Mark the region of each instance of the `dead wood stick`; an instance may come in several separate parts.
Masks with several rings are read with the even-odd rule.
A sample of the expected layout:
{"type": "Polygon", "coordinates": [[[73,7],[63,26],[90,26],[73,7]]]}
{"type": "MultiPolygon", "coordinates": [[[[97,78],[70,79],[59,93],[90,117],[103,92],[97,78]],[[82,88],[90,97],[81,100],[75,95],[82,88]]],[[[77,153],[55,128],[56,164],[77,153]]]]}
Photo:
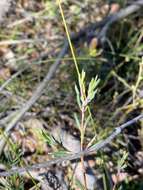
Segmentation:
{"type": "Polygon", "coordinates": [[[106,35],[108,30],[112,24],[124,18],[125,18],[130,15],[134,13],[135,12],[136,12],[141,8],[143,7],[143,0],[140,0],[133,2],[131,5],[125,8],[120,10],[118,13],[112,14],[109,18],[108,22],[106,22],[106,23],[100,32],[98,38],[103,44],[105,40],[106,42],[106,35]]]}
{"type": "Polygon", "coordinates": [[[130,126],[140,120],[143,119],[143,114],[140,115],[119,126],[113,130],[113,131],[107,138],[100,141],[96,144],[90,148],[82,151],[80,152],[75,154],[71,154],[67,156],[65,156],[61,158],[54,159],[46,162],[35,164],[34,164],[31,166],[29,166],[21,168],[14,168],[8,171],[2,172],[0,172],[0,176],[9,176],[17,173],[21,175],[22,174],[28,171],[31,171],[37,169],[50,167],[51,165],[56,164],[62,163],[64,161],[69,161],[73,160],[78,159],[82,156],[84,156],[88,155],[93,154],[99,150],[103,148],[108,144],[111,143],[112,140],[124,130],[122,129],[128,128],[126,127],[130,126]]]}

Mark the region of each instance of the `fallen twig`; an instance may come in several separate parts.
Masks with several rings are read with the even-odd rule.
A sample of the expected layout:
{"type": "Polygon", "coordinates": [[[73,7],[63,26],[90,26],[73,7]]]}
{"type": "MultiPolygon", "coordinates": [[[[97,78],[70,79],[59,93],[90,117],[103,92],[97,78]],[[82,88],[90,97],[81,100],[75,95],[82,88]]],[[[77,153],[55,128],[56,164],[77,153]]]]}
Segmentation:
{"type": "Polygon", "coordinates": [[[109,28],[112,24],[128,16],[128,15],[132,15],[131,14],[138,11],[143,5],[143,0],[139,0],[134,2],[132,2],[134,3],[129,6],[125,8],[120,10],[119,12],[114,14],[110,16],[108,22],[106,22],[105,26],[104,26],[99,34],[98,38],[100,41],[100,42],[104,43],[105,40],[106,42],[106,35],[109,28]]]}
{"type": "Polygon", "coordinates": [[[25,43],[33,43],[42,42],[45,40],[39,39],[22,39],[20,40],[8,40],[0,41],[0,46],[7,45],[15,45],[25,43]]]}
{"type": "Polygon", "coordinates": [[[8,176],[12,175],[16,173],[21,174],[25,172],[37,169],[50,167],[51,165],[56,164],[63,163],[61,162],[66,161],[78,159],[82,156],[83,156],[95,153],[96,152],[104,147],[108,144],[118,135],[122,132],[122,130],[131,125],[135,123],[139,120],[143,118],[143,114],[142,114],[138,116],[114,129],[112,133],[105,139],[100,141],[96,144],[90,148],[87,149],[78,153],[68,155],[61,158],[54,159],[46,162],[35,164],[34,164],[31,166],[29,166],[21,168],[15,168],[8,171],[2,172],[0,172],[0,176],[8,176]]]}

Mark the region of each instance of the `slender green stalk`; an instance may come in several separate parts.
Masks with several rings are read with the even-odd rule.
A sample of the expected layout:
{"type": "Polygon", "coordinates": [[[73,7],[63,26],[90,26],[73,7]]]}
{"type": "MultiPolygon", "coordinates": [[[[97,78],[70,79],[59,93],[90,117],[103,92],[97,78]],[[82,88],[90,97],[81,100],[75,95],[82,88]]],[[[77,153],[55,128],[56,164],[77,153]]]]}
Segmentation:
{"type": "MultiPolygon", "coordinates": [[[[78,77],[79,82],[80,80],[80,74],[78,65],[74,51],[74,49],[71,41],[70,36],[66,22],[64,15],[64,14],[61,4],[61,0],[57,0],[58,2],[59,7],[62,18],[66,33],[69,44],[71,51],[73,59],[77,73],[78,77]]],[[[81,161],[83,172],[84,182],[85,190],[87,190],[87,187],[86,176],[84,162],[84,158],[85,157],[81,156],[81,161]]],[[[82,131],[84,130],[82,130],[84,127],[84,112],[82,112],[82,116],[81,127],[81,131],[82,131]]],[[[82,132],[81,145],[81,152],[83,149],[83,145],[84,133],[82,132]]],[[[80,86],[81,90],[83,88],[80,86]]],[[[84,92],[82,90],[80,91],[84,92]]],[[[78,83],[80,84],[80,82],[78,83]]]]}
{"type": "Polygon", "coordinates": [[[79,78],[80,76],[80,74],[78,65],[74,51],[74,49],[71,41],[69,32],[66,22],[64,15],[64,14],[61,4],[61,0],[57,0],[59,7],[62,18],[66,33],[69,44],[71,51],[75,66],[78,76],[79,78]]]}

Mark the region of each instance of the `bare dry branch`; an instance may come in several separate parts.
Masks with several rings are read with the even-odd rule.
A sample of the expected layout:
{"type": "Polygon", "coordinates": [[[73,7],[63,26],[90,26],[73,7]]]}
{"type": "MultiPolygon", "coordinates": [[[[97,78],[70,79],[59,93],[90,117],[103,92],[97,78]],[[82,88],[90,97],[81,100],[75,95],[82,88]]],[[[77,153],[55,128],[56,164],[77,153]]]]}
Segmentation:
{"type": "Polygon", "coordinates": [[[109,17],[108,23],[107,21],[106,23],[99,34],[98,38],[103,44],[105,40],[106,42],[106,35],[108,30],[112,24],[132,14],[135,12],[136,12],[141,8],[143,7],[143,0],[137,0],[139,1],[135,1],[134,3],[129,6],[125,8],[120,10],[119,12],[114,14],[110,16],[109,17]]]}
{"type": "Polygon", "coordinates": [[[69,155],[64,157],[51,160],[46,162],[35,164],[34,165],[21,168],[15,168],[5,172],[0,172],[0,176],[9,176],[17,173],[21,175],[22,174],[28,171],[31,171],[37,169],[50,167],[51,165],[56,164],[63,163],[61,162],[66,161],[78,159],[82,156],[89,155],[89,154],[93,154],[104,147],[108,144],[118,135],[127,127],[133,124],[142,119],[143,119],[143,114],[142,114],[138,116],[114,129],[112,133],[105,139],[100,141],[96,144],[90,148],[89,148],[78,153],[72,154],[69,155]]]}

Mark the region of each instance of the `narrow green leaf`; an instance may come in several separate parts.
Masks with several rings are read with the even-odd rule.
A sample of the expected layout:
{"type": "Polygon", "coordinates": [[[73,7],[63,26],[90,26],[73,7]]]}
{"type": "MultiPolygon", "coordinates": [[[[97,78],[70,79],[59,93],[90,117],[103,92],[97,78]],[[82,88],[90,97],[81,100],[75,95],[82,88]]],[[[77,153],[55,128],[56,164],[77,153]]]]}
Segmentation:
{"type": "Polygon", "coordinates": [[[86,71],[82,70],[81,77],[81,82],[84,83],[85,79],[85,72],[86,71]]]}
{"type": "Polygon", "coordinates": [[[86,119],[84,126],[86,129],[86,127],[89,122],[91,118],[90,114],[86,119]]]}
{"type": "Polygon", "coordinates": [[[80,95],[77,85],[75,85],[76,96],[77,94],[79,96],[80,95]]]}
{"type": "Polygon", "coordinates": [[[59,151],[53,153],[54,156],[60,158],[58,157],[63,157],[67,155],[68,153],[68,152],[63,150],[59,150],[59,151]]]}
{"type": "Polygon", "coordinates": [[[85,190],[85,188],[84,187],[78,179],[75,179],[76,184],[77,188],[79,188],[81,190],[85,190]]]}
{"type": "Polygon", "coordinates": [[[78,89],[76,85],[75,84],[76,97],[79,108],[81,108],[81,107],[80,94],[78,89]]]}
{"type": "Polygon", "coordinates": [[[76,126],[77,126],[79,130],[80,128],[80,123],[79,118],[78,118],[76,113],[74,113],[74,117],[76,122],[76,126]]]}
{"type": "Polygon", "coordinates": [[[48,133],[43,130],[42,129],[42,134],[46,141],[50,146],[52,146],[56,145],[56,143],[53,137],[48,133]]]}

